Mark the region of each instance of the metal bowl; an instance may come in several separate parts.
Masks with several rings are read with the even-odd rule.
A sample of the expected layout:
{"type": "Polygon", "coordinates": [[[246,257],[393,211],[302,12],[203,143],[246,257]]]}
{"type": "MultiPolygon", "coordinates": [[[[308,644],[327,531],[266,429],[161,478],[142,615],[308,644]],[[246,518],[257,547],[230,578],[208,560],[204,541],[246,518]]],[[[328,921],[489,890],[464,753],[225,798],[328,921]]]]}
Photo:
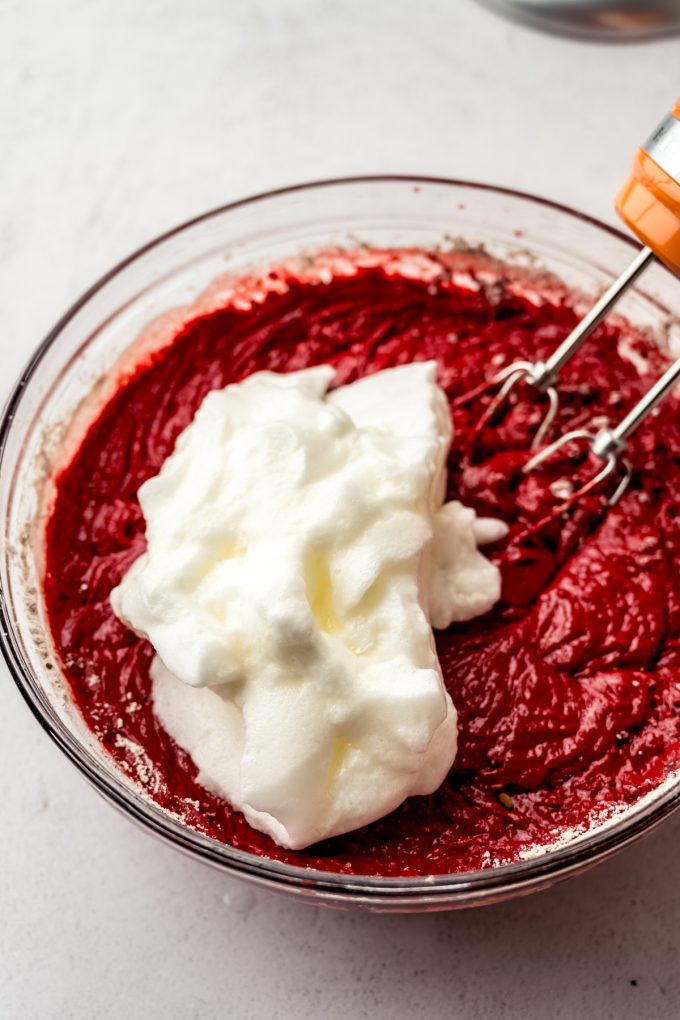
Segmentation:
{"type": "Polygon", "coordinates": [[[587,39],[618,41],[631,41],[665,36],[680,32],[680,0],[477,0],[489,9],[538,29],[558,34],[564,34],[587,39]]]}

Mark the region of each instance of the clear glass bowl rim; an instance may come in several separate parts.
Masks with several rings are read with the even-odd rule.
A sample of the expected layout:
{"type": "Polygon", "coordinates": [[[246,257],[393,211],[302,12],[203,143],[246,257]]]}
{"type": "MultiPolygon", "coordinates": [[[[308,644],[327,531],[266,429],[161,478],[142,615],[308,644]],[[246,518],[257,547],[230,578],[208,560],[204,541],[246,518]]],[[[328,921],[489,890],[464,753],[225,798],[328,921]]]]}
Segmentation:
{"type": "MultiPolygon", "coordinates": [[[[492,868],[451,874],[399,878],[338,873],[290,865],[233,848],[194,831],[164,813],[161,808],[136,796],[91,758],[65,726],[45,713],[42,696],[23,660],[3,589],[0,581],[0,647],[18,689],[41,726],[83,776],[110,802],[130,819],[186,853],[219,868],[282,891],[306,892],[311,898],[339,904],[352,903],[408,910],[473,905],[542,888],[592,866],[652,830],[680,806],[680,777],[648,803],[635,806],[620,818],[572,842],[547,850],[544,854],[492,868]]],[[[212,209],[182,223],[141,246],[103,275],[69,308],[33,353],[6,401],[0,420],[0,472],[14,415],[26,389],[43,357],[72,318],[106,284],[147,252],[193,226],[239,208],[294,193],[337,186],[390,183],[453,186],[524,201],[586,223],[628,245],[633,254],[641,245],[618,229],[572,207],[516,189],[462,179],[408,174],[376,174],[322,179],[262,192],[212,209]]]]}

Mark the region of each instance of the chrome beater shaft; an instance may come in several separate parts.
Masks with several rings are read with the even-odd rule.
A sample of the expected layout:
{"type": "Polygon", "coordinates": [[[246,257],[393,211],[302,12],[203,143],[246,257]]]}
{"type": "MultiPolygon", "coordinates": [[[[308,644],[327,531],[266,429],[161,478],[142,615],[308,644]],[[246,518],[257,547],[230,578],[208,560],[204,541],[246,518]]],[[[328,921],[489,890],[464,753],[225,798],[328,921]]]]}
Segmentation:
{"type": "Polygon", "coordinates": [[[603,462],[603,468],[571,497],[571,501],[597,485],[611,475],[620,463],[624,468],[624,476],[608,501],[609,506],[615,505],[621,498],[631,478],[632,470],[630,463],[624,456],[629,436],[638,428],[651,412],[669,393],[680,378],[680,358],[678,358],[621,421],[614,428],[602,428],[595,432],[585,429],[577,429],[564,434],[532,457],[524,466],[524,472],[530,472],[548,459],[561,448],[576,441],[586,440],[592,453],[603,462]]]}
{"type": "MultiPolygon", "coordinates": [[[[555,419],[559,399],[556,385],[561,369],[602,321],[626,290],[655,258],[680,277],[680,99],[634,155],[632,169],[616,197],[615,208],[624,222],[644,245],[628,268],[609,288],[552,354],[543,361],[519,360],[505,367],[490,382],[459,398],[457,403],[465,405],[475,396],[497,387],[497,393],[481,416],[473,436],[478,434],[518,383],[523,382],[548,398],[548,409],[531,443],[532,450],[542,445],[555,419]]],[[[560,514],[578,498],[612,475],[620,467],[624,468],[623,476],[608,501],[611,506],[620,499],[631,478],[633,468],[625,456],[629,437],[680,379],[680,362],[678,358],[631,411],[615,427],[572,429],[532,455],[522,470],[528,473],[543,463],[557,451],[576,442],[585,441],[591,454],[601,462],[601,468],[575,492],[565,478],[560,488],[567,497],[546,520],[560,514]]]]}
{"type": "MultiPolygon", "coordinates": [[[[532,449],[541,445],[553,424],[559,405],[559,396],[556,386],[560,371],[607,315],[621,297],[655,258],[654,252],[645,246],[628,267],[607,290],[553,353],[543,362],[516,361],[504,368],[490,381],[489,388],[500,386],[499,391],[483,415],[480,425],[491,419],[500,406],[519,382],[524,381],[548,398],[548,409],[532,441],[532,449]]],[[[461,402],[466,402],[465,396],[461,402]]]]}

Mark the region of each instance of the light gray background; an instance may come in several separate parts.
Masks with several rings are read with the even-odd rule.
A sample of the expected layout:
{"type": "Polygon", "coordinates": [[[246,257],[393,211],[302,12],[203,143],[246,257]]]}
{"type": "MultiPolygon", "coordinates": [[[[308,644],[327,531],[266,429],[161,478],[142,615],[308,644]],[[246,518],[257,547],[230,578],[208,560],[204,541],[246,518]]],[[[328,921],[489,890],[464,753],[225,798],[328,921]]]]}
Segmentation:
{"type": "MultiPolygon", "coordinates": [[[[131,249],[181,220],[254,191],[327,175],[408,171],[473,178],[531,190],[613,221],[611,201],[633,151],[679,93],[680,41],[612,47],[552,39],[506,23],[464,0],[47,0],[0,0],[0,397],[4,395],[38,341],[79,292],[131,249]]],[[[514,904],[430,917],[373,916],[314,909],[243,887],[174,853],[131,827],[86,786],[34,723],[3,666],[0,670],[0,1017],[5,1018],[373,1017],[558,1018],[667,1018],[680,1016],[680,819],[589,875],[514,904]]]]}

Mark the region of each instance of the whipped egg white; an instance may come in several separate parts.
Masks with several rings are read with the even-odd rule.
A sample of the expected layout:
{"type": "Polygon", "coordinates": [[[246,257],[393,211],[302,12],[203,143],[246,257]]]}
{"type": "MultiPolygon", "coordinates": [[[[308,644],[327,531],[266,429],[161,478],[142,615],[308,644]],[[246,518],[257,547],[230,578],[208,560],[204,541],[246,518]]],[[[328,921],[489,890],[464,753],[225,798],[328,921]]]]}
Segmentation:
{"type": "Polygon", "coordinates": [[[435,380],[434,361],[388,369],[329,392],[335,371],[327,365],[288,374],[256,373],[240,383],[209,393],[159,473],[138,490],[146,525],[147,548],[110,596],[116,615],[156,648],[152,670],[154,709],[163,726],[197,764],[200,782],[244,813],[250,824],[294,850],[385,816],[411,795],[432,793],[445,777],[456,755],[456,713],[443,681],[431,630],[487,612],[500,595],[499,571],[478,551],[478,545],[504,536],[506,528],[455,502],[443,503],[451,428],[448,405],[435,380]]]}

